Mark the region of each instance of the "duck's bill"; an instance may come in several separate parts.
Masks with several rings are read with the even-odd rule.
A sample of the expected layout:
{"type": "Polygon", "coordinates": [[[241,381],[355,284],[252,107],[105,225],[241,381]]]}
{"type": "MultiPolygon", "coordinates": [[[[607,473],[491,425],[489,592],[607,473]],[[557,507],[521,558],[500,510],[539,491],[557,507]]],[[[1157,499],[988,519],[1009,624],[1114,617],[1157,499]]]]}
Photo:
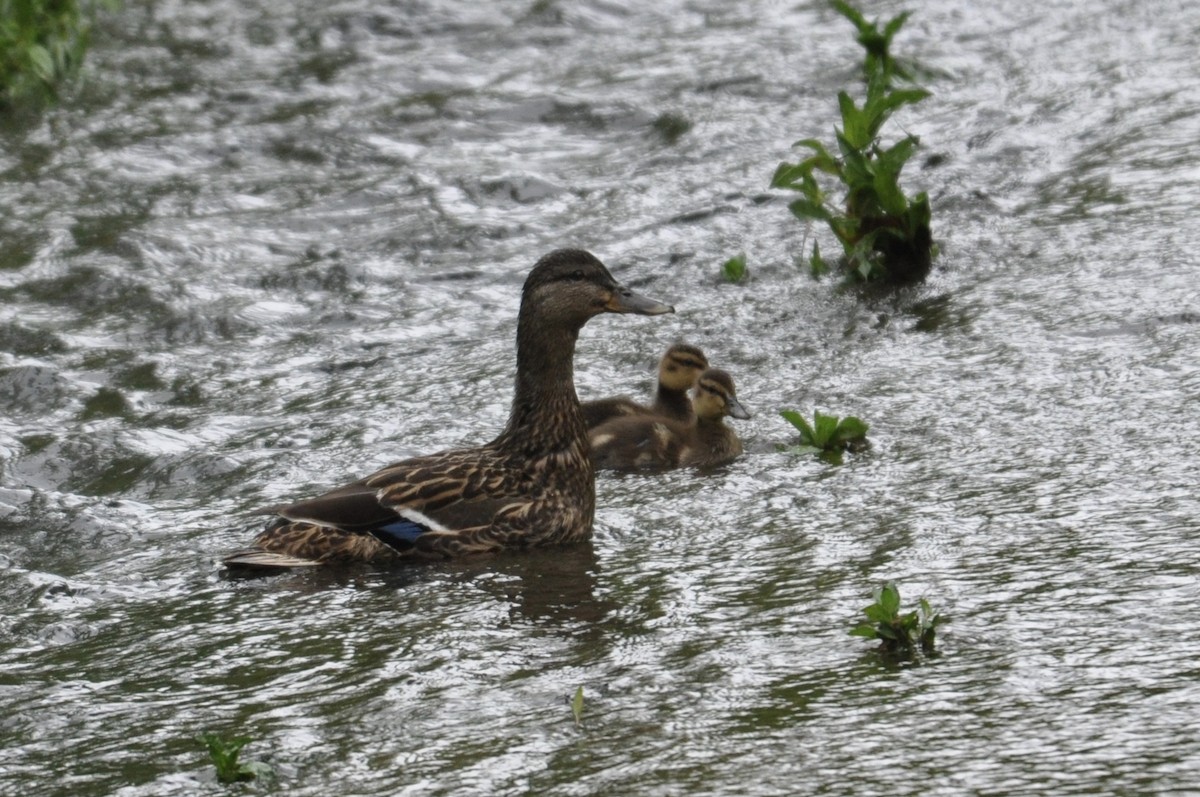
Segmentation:
{"type": "Polygon", "coordinates": [[[729,396],[726,409],[729,415],[734,418],[743,420],[750,419],[751,415],[737,399],[729,396]]]}
{"type": "Polygon", "coordinates": [[[674,307],[634,292],[622,286],[614,290],[606,307],[609,312],[622,313],[630,313],[646,315],[656,315],[674,312],[674,307]]]}

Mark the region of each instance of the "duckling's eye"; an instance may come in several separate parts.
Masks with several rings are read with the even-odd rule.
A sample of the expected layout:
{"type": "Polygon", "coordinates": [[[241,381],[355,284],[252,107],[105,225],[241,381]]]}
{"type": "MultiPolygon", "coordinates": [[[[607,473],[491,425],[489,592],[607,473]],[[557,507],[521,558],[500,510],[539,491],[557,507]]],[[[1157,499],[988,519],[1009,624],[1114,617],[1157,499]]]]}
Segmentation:
{"type": "Polygon", "coordinates": [[[576,280],[582,281],[586,279],[584,272],[581,270],[576,270],[571,274],[571,279],[576,280]]]}

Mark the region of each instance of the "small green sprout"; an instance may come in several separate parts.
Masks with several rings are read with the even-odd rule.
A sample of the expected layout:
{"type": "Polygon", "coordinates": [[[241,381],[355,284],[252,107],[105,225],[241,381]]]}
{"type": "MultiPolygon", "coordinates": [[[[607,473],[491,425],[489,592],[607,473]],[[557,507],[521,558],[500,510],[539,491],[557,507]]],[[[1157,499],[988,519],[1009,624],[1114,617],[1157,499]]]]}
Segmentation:
{"type": "Polygon", "coordinates": [[[868,21],[861,12],[843,0],[831,0],[831,6],[841,15],[854,24],[858,31],[857,40],[866,52],[864,59],[864,73],[868,78],[877,69],[907,81],[913,81],[913,74],[895,60],[890,51],[893,38],[910,16],[911,12],[906,11],[888,21],[881,32],[878,21],[868,21]]]}
{"type": "Polygon", "coordinates": [[[904,614],[900,614],[900,595],[896,585],[889,583],[873,591],[874,603],[862,609],[869,621],[859,624],[850,631],[849,635],[880,640],[880,650],[892,656],[913,658],[919,650],[927,656],[935,653],[936,628],[945,618],[933,609],[925,598],[919,600],[917,609],[904,614]]]}
{"type": "Polygon", "coordinates": [[[577,729],[582,727],[582,716],[584,705],[584,700],[583,687],[579,685],[571,701],[571,707],[577,729]]]}
{"type": "Polygon", "coordinates": [[[206,745],[212,761],[216,768],[218,780],[223,783],[270,778],[274,773],[269,765],[260,761],[239,761],[240,750],[251,740],[245,736],[226,740],[214,733],[209,732],[197,737],[199,741],[206,745]]]}
{"type": "Polygon", "coordinates": [[[727,282],[734,283],[743,282],[747,275],[746,258],[744,252],[739,254],[727,260],[722,266],[722,275],[727,282]]]}
{"type": "Polygon", "coordinates": [[[855,416],[848,416],[840,419],[836,416],[823,414],[818,411],[814,412],[812,424],[808,422],[800,413],[793,410],[784,410],[779,413],[800,432],[800,444],[786,448],[789,453],[798,454],[816,454],[822,459],[832,464],[842,464],[842,451],[856,452],[867,448],[869,444],[865,437],[870,426],[855,416]]]}

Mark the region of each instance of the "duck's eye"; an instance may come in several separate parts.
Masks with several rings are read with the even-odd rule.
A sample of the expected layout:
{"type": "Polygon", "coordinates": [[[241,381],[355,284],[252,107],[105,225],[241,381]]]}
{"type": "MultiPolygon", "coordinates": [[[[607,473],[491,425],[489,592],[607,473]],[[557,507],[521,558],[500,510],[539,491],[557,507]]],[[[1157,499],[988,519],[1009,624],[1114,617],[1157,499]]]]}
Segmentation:
{"type": "Polygon", "coordinates": [[[586,279],[586,277],[583,271],[577,269],[571,274],[571,279],[576,280],[582,281],[586,279]]]}

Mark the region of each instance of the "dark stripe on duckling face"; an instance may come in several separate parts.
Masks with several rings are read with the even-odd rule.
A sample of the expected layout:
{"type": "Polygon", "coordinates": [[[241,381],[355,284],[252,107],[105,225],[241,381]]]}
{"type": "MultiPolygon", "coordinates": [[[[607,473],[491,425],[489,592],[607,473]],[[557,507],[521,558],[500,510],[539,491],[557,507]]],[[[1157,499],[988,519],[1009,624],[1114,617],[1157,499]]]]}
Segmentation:
{"type": "Polygon", "coordinates": [[[726,415],[740,419],[747,419],[751,417],[749,413],[738,400],[732,378],[727,372],[719,369],[708,369],[701,376],[697,384],[696,409],[697,415],[703,417],[719,417],[726,415]]]}
{"type": "Polygon", "coordinates": [[[702,351],[695,347],[684,344],[675,344],[667,352],[663,360],[665,369],[671,371],[679,369],[690,369],[699,372],[708,368],[708,362],[702,351]]]}

